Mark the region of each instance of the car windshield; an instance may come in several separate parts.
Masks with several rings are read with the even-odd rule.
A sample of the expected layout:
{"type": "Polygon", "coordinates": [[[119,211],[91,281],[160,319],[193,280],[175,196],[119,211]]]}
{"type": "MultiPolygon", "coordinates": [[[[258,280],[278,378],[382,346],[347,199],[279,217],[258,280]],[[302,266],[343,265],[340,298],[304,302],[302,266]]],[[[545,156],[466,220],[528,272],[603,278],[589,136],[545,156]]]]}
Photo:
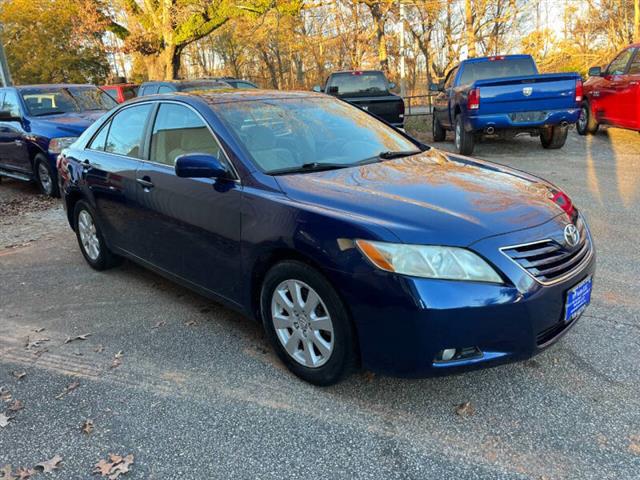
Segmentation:
{"type": "Polygon", "coordinates": [[[211,105],[213,109],[247,149],[257,166],[267,173],[277,173],[310,165],[330,165],[348,167],[368,161],[378,161],[382,152],[414,152],[419,149],[416,145],[387,125],[355,107],[334,98],[307,98],[253,100],[211,105]]]}
{"type": "Polygon", "coordinates": [[[204,81],[202,82],[195,82],[183,83],[177,86],[179,91],[184,92],[204,92],[208,91],[226,89],[231,88],[229,84],[223,82],[217,81],[204,81]]]}
{"type": "Polygon", "coordinates": [[[532,60],[528,58],[507,58],[477,62],[471,62],[464,64],[463,71],[459,83],[462,85],[470,84],[477,80],[521,76],[535,75],[537,72],[534,64],[532,60]]]}
{"type": "Polygon", "coordinates": [[[335,93],[339,95],[379,95],[388,93],[388,85],[385,77],[382,72],[346,72],[332,75],[327,86],[327,93],[335,93]]]}
{"type": "Polygon", "coordinates": [[[20,93],[31,116],[41,116],[65,113],[77,113],[87,111],[93,111],[108,110],[118,104],[106,93],[95,87],[34,87],[32,88],[22,89],[20,93]]]}

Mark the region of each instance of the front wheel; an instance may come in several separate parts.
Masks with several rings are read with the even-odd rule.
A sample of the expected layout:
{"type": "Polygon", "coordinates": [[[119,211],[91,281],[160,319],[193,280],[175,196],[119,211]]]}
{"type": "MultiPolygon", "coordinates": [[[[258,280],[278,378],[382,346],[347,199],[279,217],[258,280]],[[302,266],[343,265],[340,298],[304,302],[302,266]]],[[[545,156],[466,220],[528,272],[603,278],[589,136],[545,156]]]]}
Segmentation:
{"type": "Polygon", "coordinates": [[[57,183],[57,178],[47,158],[42,155],[37,155],[34,162],[36,179],[38,186],[43,194],[53,197],[59,197],[59,191],[57,183]]]}
{"type": "Polygon", "coordinates": [[[591,109],[589,103],[586,101],[582,103],[581,109],[580,116],[576,124],[577,132],[581,135],[594,134],[598,131],[599,125],[592,114],[591,109]]]}
{"type": "Polygon", "coordinates": [[[471,155],[474,149],[474,145],[475,141],[474,137],[473,132],[466,132],[464,128],[462,116],[458,115],[455,121],[455,137],[454,141],[457,152],[463,155],[471,155]]]}
{"type": "Polygon", "coordinates": [[[556,126],[546,127],[541,130],[540,137],[541,143],[544,149],[558,149],[563,147],[566,141],[568,134],[568,126],[554,125],[556,126]]]}
{"type": "Polygon", "coordinates": [[[89,265],[96,270],[105,270],[119,263],[120,258],[111,252],[105,243],[103,235],[96,221],[95,213],[88,203],[83,200],[77,202],[74,211],[74,224],[77,238],[82,254],[89,265]]]}
{"type": "Polygon", "coordinates": [[[432,134],[434,142],[440,142],[445,140],[446,136],[446,131],[439,121],[434,112],[432,122],[432,134]]]}
{"type": "Polygon", "coordinates": [[[279,357],[292,372],[304,380],[313,384],[324,386],[336,383],[354,366],[356,357],[355,338],[351,321],[342,301],[330,283],[317,271],[304,263],[293,261],[284,261],[274,266],[267,274],[263,283],[261,294],[261,316],[267,336],[279,357]]]}

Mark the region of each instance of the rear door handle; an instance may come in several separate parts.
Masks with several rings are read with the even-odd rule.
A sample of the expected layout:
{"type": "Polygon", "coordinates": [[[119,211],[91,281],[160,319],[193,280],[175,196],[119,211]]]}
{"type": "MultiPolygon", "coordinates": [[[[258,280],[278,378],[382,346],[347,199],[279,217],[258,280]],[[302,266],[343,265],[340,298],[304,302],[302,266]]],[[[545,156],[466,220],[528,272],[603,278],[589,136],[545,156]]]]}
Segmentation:
{"type": "Polygon", "coordinates": [[[146,177],[136,179],[136,182],[140,184],[145,190],[148,190],[154,187],[154,184],[151,182],[149,177],[145,176],[146,177]]]}

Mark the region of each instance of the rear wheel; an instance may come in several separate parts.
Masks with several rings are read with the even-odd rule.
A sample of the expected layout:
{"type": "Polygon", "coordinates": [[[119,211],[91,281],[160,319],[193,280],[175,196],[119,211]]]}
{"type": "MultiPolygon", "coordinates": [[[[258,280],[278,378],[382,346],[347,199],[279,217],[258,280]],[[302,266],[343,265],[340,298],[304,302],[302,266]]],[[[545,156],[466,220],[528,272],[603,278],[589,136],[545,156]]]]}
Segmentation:
{"type": "Polygon", "coordinates": [[[549,149],[558,149],[563,147],[566,141],[568,133],[568,126],[554,125],[556,126],[546,127],[541,130],[540,137],[541,143],[544,148],[549,149]]]}
{"type": "Polygon", "coordinates": [[[591,109],[589,103],[586,101],[582,103],[581,109],[580,116],[576,124],[576,129],[580,135],[594,134],[598,131],[599,125],[592,114],[591,109]]]}
{"type": "Polygon", "coordinates": [[[433,142],[440,142],[445,140],[446,136],[446,131],[437,118],[435,114],[433,114],[432,129],[433,142]]]}
{"type": "Polygon", "coordinates": [[[57,178],[47,158],[42,155],[37,155],[34,162],[36,178],[37,183],[42,193],[48,196],[55,197],[59,197],[59,192],[57,182],[57,178]]]}
{"type": "Polygon", "coordinates": [[[474,145],[475,141],[474,136],[472,132],[466,132],[464,128],[462,116],[458,115],[455,121],[455,145],[456,149],[460,154],[465,155],[471,155],[474,149],[474,145]]]}
{"type": "Polygon", "coordinates": [[[274,266],[267,274],[263,283],[261,294],[261,314],[265,330],[272,345],[279,357],[292,372],[307,382],[318,385],[328,385],[336,383],[354,366],[356,357],[355,338],[350,318],[340,298],[329,282],[317,271],[304,263],[293,261],[284,261],[274,266]]]}
{"type": "Polygon", "coordinates": [[[100,229],[95,219],[95,213],[88,203],[83,200],[81,200],[76,203],[74,211],[74,225],[79,245],[84,258],[91,267],[97,270],[104,270],[112,267],[120,262],[121,258],[112,253],[107,247],[100,229]]]}

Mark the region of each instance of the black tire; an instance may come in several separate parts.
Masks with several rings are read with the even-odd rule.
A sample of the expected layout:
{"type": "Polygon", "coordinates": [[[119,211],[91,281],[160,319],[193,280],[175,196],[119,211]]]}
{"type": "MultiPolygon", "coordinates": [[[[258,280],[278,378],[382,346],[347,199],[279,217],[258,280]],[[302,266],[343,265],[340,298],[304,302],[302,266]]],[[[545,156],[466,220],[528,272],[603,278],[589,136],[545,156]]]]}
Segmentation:
{"type": "MultiPolygon", "coordinates": [[[[306,264],[296,261],[284,261],[271,268],[265,277],[261,290],[260,305],[261,315],[266,334],[278,356],[291,372],[307,382],[321,386],[325,386],[337,383],[355,367],[357,358],[354,328],[344,304],[332,286],[324,276],[306,264]],[[272,312],[272,299],[277,288],[288,280],[302,282],[315,291],[321,300],[320,311],[324,311],[324,305],[333,329],[330,340],[333,345],[332,350],[324,364],[316,367],[305,366],[288,353],[279,337],[275,327],[272,312]]],[[[293,319],[292,326],[278,330],[292,336],[299,332],[297,319],[291,316],[286,316],[293,319]],[[294,322],[297,330],[293,327],[294,322]]],[[[293,341],[298,348],[304,349],[303,341],[315,333],[311,327],[305,337],[295,337],[293,341]]],[[[309,289],[305,300],[308,301],[309,289]]],[[[304,296],[301,289],[300,296],[304,296]]],[[[314,353],[320,353],[319,349],[314,353]]]]}
{"type": "Polygon", "coordinates": [[[76,204],[74,210],[74,228],[80,249],[87,263],[94,269],[100,271],[108,269],[121,263],[121,258],[110,251],[107,246],[100,228],[97,222],[95,213],[91,206],[84,200],[79,200],[76,204]],[[84,212],[89,215],[93,223],[98,247],[98,255],[96,256],[89,253],[81,237],[80,216],[84,212]]]}
{"type": "Polygon", "coordinates": [[[582,103],[580,117],[576,123],[577,132],[581,135],[594,134],[598,131],[599,125],[598,123],[592,114],[590,106],[587,100],[582,103]]]}
{"type": "Polygon", "coordinates": [[[546,149],[559,149],[563,147],[566,141],[568,133],[568,126],[563,126],[558,125],[554,126],[542,128],[540,134],[540,138],[542,146],[546,149]]]}
{"type": "Polygon", "coordinates": [[[57,177],[57,173],[51,168],[49,160],[43,154],[37,154],[33,162],[36,182],[41,192],[45,195],[53,197],[59,197],[59,191],[57,177]]]}
{"type": "Polygon", "coordinates": [[[432,123],[432,134],[434,142],[443,142],[446,138],[446,131],[439,121],[434,113],[432,117],[433,118],[432,123]]]}
{"type": "Polygon", "coordinates": [[[462,155],[471,155],[473,152],[475,144],[475,140],[473,132],[466,132],[464,128],[463,120],[461,115],[457,115],[455,119],[454,140],[455,146],[458,153],[462,155]]]}

